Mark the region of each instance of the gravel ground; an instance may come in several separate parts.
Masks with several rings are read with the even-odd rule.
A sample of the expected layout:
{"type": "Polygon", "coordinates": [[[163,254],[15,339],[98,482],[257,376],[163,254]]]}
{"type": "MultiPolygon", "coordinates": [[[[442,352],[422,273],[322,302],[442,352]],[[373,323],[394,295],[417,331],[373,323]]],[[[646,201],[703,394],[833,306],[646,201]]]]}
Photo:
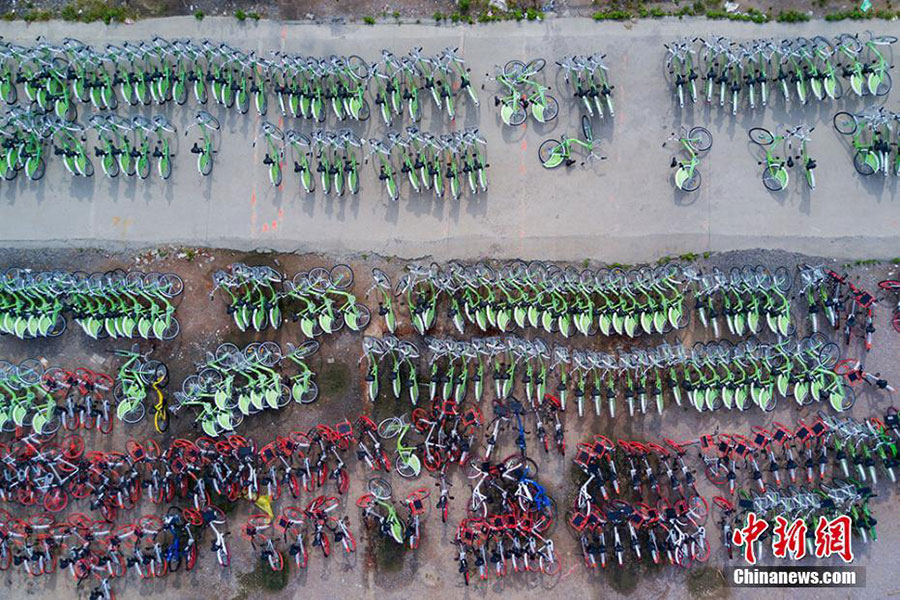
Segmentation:
{"type": "MultiPolygon", "coordinates": [[[[312,557],[308,571],[289,573],[287,586],[279,592],[265,592],[247,543],[235,533],[250,507],[240,507],[230,519],[235,557],[231,569],[221,570],[203,546],[197,569],[152,582],[116,581],[118,598],[184,598],[214,592],[220,599],[240,600],[259,597],[333,597],[337,589],[344,598],[405,598],[423,593],[463,599],[512,592],[523,598],[570,595],[690,598],[725,597],[757,597],[756,593],[725,587],[719,570],[727,564],[713,518],[707,524],[714,547],[709,565],[686,572],[673,568],[613,569],[591,576],[583,569],[575,539],[563,524],[552,533],[563,559],[562,574],[556,578],[517,576],[464,588],[456,571],[452,544],[453,521],[462,517],[468,483],[457,473],[454,477],[451,523],[443,527],[435,513],[428,519],[421,548],[417,552],[394,555],[377,552],[360,529],[359,514],[353,502],[360,494],[367,474],[354,465],[351,487],[343,508],[360,540],[360,552],[353,556],[312,557]]],[[[272,334],[242,335],[231,325],[220,299],[208,300],[211,272],[239,259],[250,264],[270,264],[290,274],[315,265],[348,262],[356,274],[354,292],[361,297],[370,283],[369,270],[376,266],[396,277],[404,262],[387,257],[286,255],[179,248],[162,248],[137,255],[86,250],[0,251],[0,264],[41,268],[66,268],[90,271],[116,268],[177,272],[186,282],[178,312],[183,332],[176,342],[156,346],[153,356],[169,363],[172,381],[178,384],[205,350],[227,340],[242,345],[254,339],[297,342],[302,336],[293,323],[272,334]]],[[[661,416],[597,418],[567,414],[565,426],[569,451],[564,459],[554,454],[539,457],[541,479],[561,506],[567,505],[576,491],[571,472],[572,447],[595,433],[626,439],[696,438],[699,432],[726,431],[747,432],[752,425],[813,419],[815,407],[799,408],[783,401],[773,414],[703,414],[670,408],[661,416]]],[[[316,422],[333,423],[364,411],[378,416],[410,410],[408,405],[387,401],[374,408],[362,401],[364,384],[357,362],[361,336],[344,331],[323,341],[322,349],[311,362],[322,390],[318,403],[309,407],[291,406],[277,414],[265,413],[248,419],[238,432],[266,441],[276,433],[307,428],[316,422]]],[[[114,373],[116,366],[109,351],[128,344],[89,340],[74,328],[56,340],[26,342],[3,338],[2,357],[13,361],[34,355],[65,367],[84,365],[114,373]]],[[[880,484],[874,506],[879,521],[879,541],[866,547],[856,544],[857,563],[867,568],[867,588],[849,591],[847,597],[885,597],[895,592],[894,565],[876,550],[900,541],[900,526],[892,517],[897,499],[885,483],[880,484]]],[[[829,261],[775,251],[759,250],[718,254],[697,261],[697,266],[726,268],[746,264],[793,267],[799,262],[823,262],[838,270],[846,267],[842,261],[829,261]]],[[[890,301],[878,305],[874,351],[866,359],[866,368],[896,380],[900,336],[889,327],[890,301]]],[[[29,579],[8,571],[2,579],[6,598],[73,593],[69,576],[29,579]]],[[[122,447],[126,439],[154,436],[150,422],[127,428],[119,422],[112,436],[88,438],[89,446],[108,450],[122,447]]],[[[846,266],[855,282],[871,290],[879,279],[896,276],[897,267],[888,263],[846,266]]],[[[851,414],[858,417],[880,415],[895,398],[862,392],[851,414]]],[[[187,418],[175,421],[165,439],[194,436],[187,418]]],[[[595,338],[571,340],[571,344],[611,349],[617,342],[595,338]]],[[[685,345],[706,337],[696,326],[679,332],[685,345]]],[[[426,477],[413,483],[393,480],[398,493],[431,484],[426,477]]],[[[791,591],[791,596],[820,598],[820,593],[791,591]]],[[[701,491],[710,497],[718,492],[705,482],[701,491]]],[[[864,353],[860,346],[844,351],[848,357],[864,353]]],[[[399,336],[414,339],[408,327],[400,327],[399,336]]],[[[379,336],[377,319],[366,333],[379,336]]],[[[453,335],[445,328],[436,335],[453,335]]],[[[509,435],[504,442],[511,453],[509,435]]],[[[153,511],[147,502],[140,508],[153,511]]]]}

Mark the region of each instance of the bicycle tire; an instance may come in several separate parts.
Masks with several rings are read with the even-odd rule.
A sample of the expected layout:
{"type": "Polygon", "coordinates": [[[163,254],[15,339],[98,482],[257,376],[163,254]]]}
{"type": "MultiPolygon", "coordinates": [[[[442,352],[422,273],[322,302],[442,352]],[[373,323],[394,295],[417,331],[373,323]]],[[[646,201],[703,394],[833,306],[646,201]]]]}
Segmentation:
{"type": "Polygon", "coordinates": [[[506,62],[502,69],[502,74],[506,77],[513,79],[517,78],[525,71],[525,63],[520,60],[514,59],[506,62]]]}
{"type": "Polygon", "coordinates": [[[147,411],[143,401],[136,405],[134,409],[122,415],[122,420],[129,424],[136,424],[143,420],[147,411]]]}
{"type": "Polygon", "coordinates": [[[700,126],[695,126],[688,133],[688,137],[692,140],[698,137],[699,141],[695,143],[691,143],[692,147],[698,152],[704,152],[710,149],[713,143],[713,139],[711,134],[708,129],[700,126]]]}
{"type": "Polygon", "coordinates": [[[529,61],[524,67],[524,74],[528,76],[534,75],[538,73],[543,70],[546,65],[546,60],[543,58],[537,58],[529,61]]]}
{"type": "Polygon", "coordinates": [[[685,192],[693,192],[700,188],[702,181],[702,177],[699,169],[695,168],[690,178],[684,181],[682,185],[681,190],[685,192]]]}
{"type": "Polygon", "coordinates": [[[770,166],[766,166],[762,175],[762,180],[765,187],[770,191],[776,192],[784,190],[785,187],[775,174],[775,173],[770,166]]]}
{"type": "Polygon", "coordinates": [[[512,113],[509,118],[509,124],[512,126],[519,126],[525,123],[527,117],[527,113],[519,103],[517,110],[512,113]]]}
{"type": "Polygon", "coordinates": [[[357,55],[351,55],[347,57],[346,61],[349,72],[358,79],[367,79],[370,71],[368,63],[364,59],[357,55]]]}
{"type": "Polygon", "coordinates": [[[351,267],[345,264],[337,264],[329,270],[329,278],[333,287],[339,290],[346,290],[350,288],[354,280],[354,275],[351,267]]]}
{"type": "Polygon", "coordinates": [[[587,115],[582,115],[581,120],[582,133],[583,133],[587,141],[593,143],[593,134],[592,127],[590,119],[587,115]]]}
{"type": "Polygon", "coordinates": [[[392,486],[385,478],[376,477],[369,480],[367,484],[367,490],[371,495],[380,500],[387,500],[391,498],[392,494],[392,486]]]}
{"type": "Polygon", "coordinates": [[[859,125],[855,116],[846,111],[840,111],[835,114],[833,118],[833,126],[837,132],[846,135],[853,135],[858,129],[859,125]]]}
{"type": "Polygon", "coordinates": [[[402,422],[399,417],[388,417],[379,423],[377,432],[379,436],[384,439],[391,439],[399,434],[402,427],[402,422]]]}
{"type": "Polygon", "coordinates": [[[748,134],[750,139],[752,142],[762,146],[766,146],[770,145],[774,142],[775,136],[767,129],[760,127],[756,127],[749,130],[748,134]]]}
{"type": "Polygon", "coordinates": [[[864,176],[868,176],[874,174],[876,170],[866,161],[866,156],[869,152],[864,155],[863,150],[858,150],[855,154],[853,160],[854,167],[858,173],[864,176]]]}
{"type": "Polygon", "coordinates": [[[883,97],[887,95],[892,88],[892,78],[890,72],[886,71],[883,73],[883,77],[875,91],[875,96],[879,97],[883,97]]]}
{"type": "Polygon", "coordinates": [[[553,95],[546,95],[546,106],[542,115],[544,123],[555,120],[558,116],[559,112],[559,102],[553,95]]]}
{"type": "MultiPolygon", "coordinates": [[[[545,166],[553,155],[555,150],[561,146],[561,144],[558,140],[550,138],[542,142],[538,149],[539,159],[540,163],[545,166]]],[[[559,164],[548,168],[554,168],[564,163],[560,162],[559,164]]]]}
{"type": "Polygon", "coordinates": [[[395,460],[395,468],[400,476],[406,479],[411,479],[417,477],[421,472],[421,462],[417,455],[411,452],[406,459],[399,453],[395,460]],[[417,463],[418,467],[415,466],[417,463]]]}

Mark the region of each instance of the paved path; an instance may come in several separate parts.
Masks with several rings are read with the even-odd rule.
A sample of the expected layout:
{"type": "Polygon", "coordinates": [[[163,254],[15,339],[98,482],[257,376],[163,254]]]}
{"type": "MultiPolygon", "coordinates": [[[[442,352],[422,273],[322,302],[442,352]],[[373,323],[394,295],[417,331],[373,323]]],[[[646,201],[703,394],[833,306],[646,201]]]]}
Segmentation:
{"type": "MultiPolygon", "coordinates": [[[[663,43],[680,35],[715,32],[736,37],[834,34],[853,25],[818,22],[793,27],[690,20],[646,21],[631,25],[568,19],[469,27],[330,25],[265,22],[241,25],[236,20],[184,17],[108,27],[96,25],[0,23],[0,36],[28,42],[41,33],[56,42],[68,34],[89,42],[147,38],[158,33],[171,37],[211,38],[262,51],[276,48],[312,54],[357,53],[374,61],[384,46],[402,54],[415,44],[435,52],[447,46],[459,46],[479,86],[492,66],[512,58],[546,57],[551,61],[567,53],[607,52],[618,106],[615,122],[595,125],[609,159],[585,169],[574,167],[568,172],[546,172],[536,160],[540,140],[578,128],[580,112],[574,103],[563,101],[559,121],[540,130],[532,125],[515,130],[501,128],[492,100],[492,82],[485,83],[480,110],[464,105],[455,127],[477,124],[489,142],[490,191],[474,200],[436,202],[426,195],[391,204],[368,164],[359,197],[340,199],[304,196],[291,178],[277,191],[268,184],[265,169],[249,146],[258,129],[258,117],[230,112],[223,118],[222,144],[211,178],[199,177],[183,136],[171,182],[103,179],[73,180],[56,160],[41,183],[0,183],[0,238],[9,245],[138,246],[167,243],[253,248],[375,252],[410,257],[431,254],[441,258],[482,256],[535,257],[578,260],[588,257],[627,262],[686,252],[766,247],[837,256],[884,257],[900,256],[900,212],[895,178],[864,180],[855,174],[846,148],[830,126],[832,106],[797,107],[791,112],[769,109],[760,117],[743,114],[736,119],[698,105],[694,110],[678,110],[663,76],[663,43]],[[810,194],[800,180],[779,196],[765,192],[746,135],[747,128],[783,122],[817,125],[811,148],[819,163],[817,191],[810,194]],[[704,124],[714,133],[714,146],[702,164],[703,188],[691,197],[673,192],[668,164],[673,152],[661,144],[680,124],[704,124]]],[[[183,130],[194,110],[166,107],[167,114],[183,130]]],[[[384,129],[374,116],[359,133],[366,137],[383,136],[384,129]]],[[[422,130],[444,131],[448,125],[427,114],[422,130]]],[[[864,25],[886,31],[895,25],[873,21],[864,25]]],[[[312,125],[300,121],[284,125],[307,131],[312,125]]],[[[556,68],[547,68],[549,78],[555,78],[556,68]]]]}

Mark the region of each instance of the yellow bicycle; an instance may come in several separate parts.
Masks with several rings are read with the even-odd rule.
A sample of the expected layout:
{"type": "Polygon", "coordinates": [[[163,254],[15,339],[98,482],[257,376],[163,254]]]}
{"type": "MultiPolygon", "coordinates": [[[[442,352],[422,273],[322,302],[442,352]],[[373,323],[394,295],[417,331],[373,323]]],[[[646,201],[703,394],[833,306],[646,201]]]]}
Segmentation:
{"type": "Polygon", "coordinates": [[[162,434],[166,432],[169,426],[169,418],[167,402],[165,396],[159,387],[164,387],[168,382],[168,373],[166,369],[162,372],[157,380],[152,383],[152,389],[155,393],[157,399],[154,408],[154,425],[158,433],[162,434]]]}

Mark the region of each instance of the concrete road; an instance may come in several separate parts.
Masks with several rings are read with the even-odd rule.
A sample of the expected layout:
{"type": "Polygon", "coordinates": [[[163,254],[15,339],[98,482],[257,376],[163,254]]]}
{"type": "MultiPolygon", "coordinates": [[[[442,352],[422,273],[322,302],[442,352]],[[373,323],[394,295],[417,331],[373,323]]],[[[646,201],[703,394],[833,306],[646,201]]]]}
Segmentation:
{"type": "MultiPolygon", "coordinates": [[[[580,260],[587,257],[626,262],[649,260],[663,254],[763,247],[834,256],[891,257],[900,255],[900,216],[895,178],[862,178],[855,173],[847,147],[831,127],[832,105],[776,106],[734,118],[706,105],[678,109],[664,75],[662,43],[682,35],[700,35],[712,31],[739,39],[839,33],[852,25],[817,22],[791,26],[676,20],[597,24],[588,20],[550,19],[542,23],[506,23],[489,26],[363,25],[260,22],[240,25],[236,20],[184,17],[108,27],[97,25],[0,23],[0,36],[24,42],[42,34],[55,41],[70,35],[91,43],[144,39],[151,36],[212,38],[262,52],[275,49],[312,54],[357,53],[374,62],[385,46],[400,54],[419,44],[429,52],[456,45],[469,63],[481,96],[480,109],[463,100],[456,123],[446,123],[440,114],[427,114],[419,128],[439,132],[477,124],[488,141],[490,188],[486,194],[456,202],[405,192],[399,204],[390,202],[369,163],[357,198],[307,197],[290,176],[279,190],[269,185],[261,155],[249,144],[259,129],[259,116],[222,112],[221,146],[211,178],[197,175],[189,149],[192,140],[182,136],[171,181],[108,180],[98,175],[89,180],[71,178],[57,160],[51,163],[44,181],[0,183],[0,237],[7,246],[141,246],[166,243],[230,247],[394,254],[409,257],[430,254],[440,258],[489,256],[580,260]],[[618,108],[614,121],[594,123],[608,160],[564,171],[545,171],[538,162],[537,149],[542,139],[577,130],[581,111],[567,96],[553,61],[565,53],[606,52],[618,108]],[[540,56],[549,59],[546,77],[562,104],[558,121],[542,127],[503,128],[493,104],[494,83],[483,76],[497,63],[540,56]],[[798,178],[785,193],[771,194],[762,187],[757,159],[746,138],[749,127],[781,123],[816,125],[810,152],[818,161],[818,189],[810,193],[798,178]],[[669,165],[674,150],[662,144],[680,125],[704,124],[714,135],[714,146],[702,162],[703,187],[692,196],[674,192],[669,165]]],[[[186,108],[164,107],[166,114],[183,130],[195,111],[190,104],[186,108]]],[[[381,137],[386,132],[375,116],[356,131],[364,137],[381,137]]],[[[283,126],[308,131],[313,124],[289,118],[283,126]]],[[[890,23],[865,23],[885,32],[896,27],[890,23]]],[[[861,108],[859,101],[840,102],[838,107],[861,108]]]]}

